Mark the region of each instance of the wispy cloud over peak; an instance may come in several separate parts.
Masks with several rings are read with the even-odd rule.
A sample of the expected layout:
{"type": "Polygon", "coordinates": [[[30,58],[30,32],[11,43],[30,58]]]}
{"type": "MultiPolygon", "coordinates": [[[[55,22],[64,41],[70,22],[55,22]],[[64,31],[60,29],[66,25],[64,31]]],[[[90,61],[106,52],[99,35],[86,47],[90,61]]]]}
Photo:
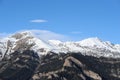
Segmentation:
{"type": "Polygon", "coordinates": [[[41,39],[45,41],[52,40],[56,40],[67,41],[71,39],[69,36],[62,34],[54,32],[47,30],[41,30],[34,29],[30,30],[21,30],[14,33],[9,33],[11,34],[7,33],[0,33],[0,38],[3,38],[11,36],[17,33],[29,32],[36,37],[41,39]]]}
{"type": "Polygon", "coordinates": [[[65,41],[70,39],[70,37],[69,36],[57,33],[47,30],[28,30],[31,32],[35,34],[35,35],[41,39],[46,40],[55,40],[53,39],[58,40],[65,41]]]}
{"type": "Polygon", "coordinates": [[[30,22],[35,23],[40,23],[49,22],[47,20],[39,19],[33,19],[35,20],[30,20],[30,22]]]}

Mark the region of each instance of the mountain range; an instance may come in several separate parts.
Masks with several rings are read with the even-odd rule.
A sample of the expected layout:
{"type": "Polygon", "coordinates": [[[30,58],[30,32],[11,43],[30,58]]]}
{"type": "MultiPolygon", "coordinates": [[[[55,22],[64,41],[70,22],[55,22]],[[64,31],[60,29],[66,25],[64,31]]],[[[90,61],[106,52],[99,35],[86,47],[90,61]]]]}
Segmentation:
{"type": "Polygon", "coordinates": [[[18,32],[7,37],[1,38],[0,41],[0,80],[120,80],[120,44],[114,44],[108,41],[103,41],[97,37],[93,38],[89,38],[79,41],[74,42],[72,41],[68,41],[64,42],[59,40],[43,40],[38,37],[31,31],[21,31],[23,32],[18,32]]]}
{"type": "Polygon", "coordinates": [[[75,53],[80,52],[84,54],[82,55],[89,55],[98,57],[102,56],[107,57],[111,57],[115,58],[116,57],[120,57],[120,45],[118,44],[112,44],[111,42],[107,41],[103,41],[96,37],[94,38],[90,38],[75,42],[71,41],[72,42],[68,41],[64,42],[57,40],[50,40],[46,41],[41,39],[35,36],[37,35],[33,34],[35,33],[31,31],[22,31],[24,32],[19,32],[4,38],[1,38],[0,41],[0,51],[2,54],[1,53],[1,58],[6,54],[8,54],[9,56],[10,53],[20,49],[25,49],[30,48],[28,49],[33,50],[39,54],[37,55],[42,55],[46,54],[50,51],[58,53],[77,52],[75,53]],[[87,52],[91,52],[91,54],[87,54],[87,52]],[[7,49],[7,53],[6,51],[7,49]]]}

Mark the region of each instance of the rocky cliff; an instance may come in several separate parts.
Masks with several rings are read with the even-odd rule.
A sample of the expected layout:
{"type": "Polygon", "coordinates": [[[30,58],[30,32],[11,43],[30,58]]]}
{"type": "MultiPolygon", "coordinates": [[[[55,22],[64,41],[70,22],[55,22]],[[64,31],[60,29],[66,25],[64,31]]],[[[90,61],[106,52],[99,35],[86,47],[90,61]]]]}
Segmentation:
{"type": "Polygon", "coordinates": [[[71,53],[63,54],[65,53],[58,54],[51,52],[49,52],[49,54],[38,57],[37,53],[33,52],[35,51],[28,50],[26,50],[21,53],[16,51],[10,55],[10,58],[6,57],[1,61],[0,62],[0,80],[120,80],[120,58],[108,58],[102,57],[98,58],[91,56],[85,56],[80,53],[71,53]]]}

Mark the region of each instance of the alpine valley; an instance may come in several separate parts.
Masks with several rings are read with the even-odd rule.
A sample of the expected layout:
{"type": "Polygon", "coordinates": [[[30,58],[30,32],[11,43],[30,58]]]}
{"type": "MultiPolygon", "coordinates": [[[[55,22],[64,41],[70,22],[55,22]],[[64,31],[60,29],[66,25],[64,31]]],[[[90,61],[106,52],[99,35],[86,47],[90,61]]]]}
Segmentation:
{"type": "Polygon", "coordinates": [[[103,41],[98,38],[90,38],[75,42],[70,41],[66,42],[64,42],[57,40],[43,40],[38,37],[34,34],[34,31],[29,30],[27,31],[18,32],[7,37],[1,38],[0,39],[0,80],[120,80],[120,44],[112,44],[111,42],[107,41],[103,41]]]}

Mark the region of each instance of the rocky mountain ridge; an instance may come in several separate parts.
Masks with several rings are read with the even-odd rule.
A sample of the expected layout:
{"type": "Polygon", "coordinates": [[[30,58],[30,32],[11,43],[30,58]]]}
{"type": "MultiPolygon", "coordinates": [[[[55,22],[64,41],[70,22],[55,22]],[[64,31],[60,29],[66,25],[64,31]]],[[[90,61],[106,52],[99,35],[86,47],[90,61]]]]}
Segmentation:
{"type": "Polygon", "coordinates": [[[57,40],[51,40],[45,41],[35,36],[34,32],[30,31],[22,31],[24,32],[19,32],[12,35],[11,36],[0,39],[0,50],[1,60],[6,54],[8,55],[13,52],[20,50],[18,51],[26,50],[28,49],[33,50],[38,53],[39,57],[40,55],[44,55],[46,54],[50,51],[57,53],[65,53],[72,52],[76,53],[80,52],[84,54],[82,55],[88,55],[98,57],[102,56],[107,57],[111,57],[115,58],[120,57],[120,45],[118,44],[113,44],[107,41],[105,42],[97,38],[91,38],[85,39],[81,41],[73,42],[64,42],[57,40]],[[90,54],[87,54],[88,53],[90,54]]]}
{"type": "Polygon", "coordinates": [[[4,57],[0,63],[0,80],[119,80],[120,78],[120,58],[108,58],[104,57],[96,58],[98,57],[89,56],[85,55],[85,56],[80,53],[69,53],[65,54],[63,53],[59,54],[51,52],[48,53],[50,54],[42,55],[39,58],[38,53],[35,52],[30,50],[26,50],[22,52],[16,51],[9,56],[11,56],[10,58],[4,57]]]}

